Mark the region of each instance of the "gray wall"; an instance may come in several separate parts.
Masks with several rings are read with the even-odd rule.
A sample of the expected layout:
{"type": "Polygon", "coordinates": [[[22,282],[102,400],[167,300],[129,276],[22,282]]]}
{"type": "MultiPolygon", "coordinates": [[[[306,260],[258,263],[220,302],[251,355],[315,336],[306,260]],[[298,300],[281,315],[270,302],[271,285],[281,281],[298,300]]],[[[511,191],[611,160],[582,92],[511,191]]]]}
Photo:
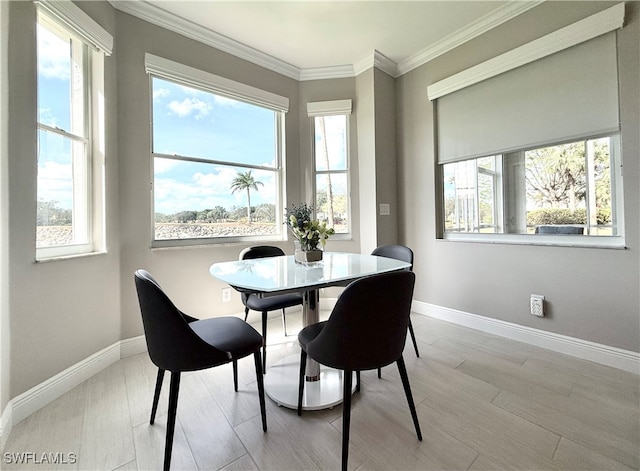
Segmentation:
{"type": "MultiPolygon", "coordinates": [[[[108,111],[106,152],[107,222],[107,238],[108,254],[44,263],[35,263],[36,169],[36,103],[35,6],[30,2],[10,2],[9,7],[10,20],[9,37],[9,84],[10,90],[8,108],[9,122],[8,161],[9,189],[9,296],[11,341],[10,348],[10,396],[14,397],[72,365],[109,346],[120,339],[119,264],[119,243],[117,217],[118,196],[117,171],[117,137],[114,126],[116,105],[115,70],[113,58],[107,59],[105,83],[108,111]]],[[[92,16],[108,31],[114,32],[114,10],[106,3],[90,4],[92,16]]]]}
{"type": "Polygon", "coordinates": [[[426,87],[439,80],[585,17],[610,5],[599,2],[546,2],[529,12],[410,72],[397,80],[400,206],[404,207],[401,228],[402,241],[415,248],[417,281],[415,298],[419,301],[638,352],[640,335],[639,267],[639,135],[638,98],[640,91],[638,82],[639,58],[639,4],[628,2],[626,26],[618,32],[622,134],[622,153],[624,161],[624,200],[627,250],[486,244],[436,240],[436,224],[434,138],[434,105],[426,99],[426,87]],[[536,318],[529,314],[529,297],[531,293],[546,295],[548,317],[536,318]]]}
{"type": "Polygon", "coordinates": [[[4,410],[10,398],[9,388],[10,380],[9,374],[10,370],[9,281],[8,259],[9,255],[8,190],[8,113],[7,103],[9,95],[8,78],[8,45],[9,3],[0,1],[0,412],[4,410]]]}

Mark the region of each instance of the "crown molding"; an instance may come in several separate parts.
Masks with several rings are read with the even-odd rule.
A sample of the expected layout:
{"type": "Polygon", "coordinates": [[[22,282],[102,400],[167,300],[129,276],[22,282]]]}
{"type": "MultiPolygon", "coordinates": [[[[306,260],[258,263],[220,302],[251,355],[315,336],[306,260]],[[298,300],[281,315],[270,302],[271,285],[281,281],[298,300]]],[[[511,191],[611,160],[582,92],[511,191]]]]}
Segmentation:
{"type": "Polygon", "coordinates": [[[418,67],[498,26],[522,14],[546,1],[544,0],[531,0],[527,1],[514,1],[509,3],[502,7],[495,10],[435,43],[429,47],[399,62],[398,67],[398,76],[405,74],[418,67]]]}
{"type": "Polygon", "coordinates": [[[375,50],[368,56],[352,65],[346,65],[301,69],[277,58],[173,14],[145,1],[129,1],[107,0],[115,9],[200,42],[237,57],[296,80],[303,81],[355,77],[373,66],[396,78],[422,65],[470,40],[531,9],[545,1],[541,0],[513,1],[500,8],[493,11],[440,41],[400,62],[396,63],[379,52],[375,50]]]}
{"type": "Polygon", "coordinates": [[[300,81],[305,81],[326,79],[347,78],[351,78],[355,76],[353,65],[344,65],[340,66],[322,67],[314,68],[300,69],[299,78],[300,81]]]}
{"type": "Polygon", "coordinates": [[[397,64],[380,52],[375,49],[371,54],[354,64],[354,73],[356,76],[372,67],[375,67],[391,76],[395,78],[399,76],[397,64]]]}
{"type": "Polygon", "coordinates": [[[427,95],[429,100],[433,100],[482,81],[548,56],[622,27],[624,23],[625,11],[625,4],[621,3],[558,30],[484,62],[432,84],[427,87],[427,95]]]}
{"type": "Polygon", "coordinates": [[[300,80],[300,69],[279,59],[246,45],[175,15],[144,1],[128,2],[108,0],[114,8],[154,24],[225,52],[296,80],[300,80]]]}

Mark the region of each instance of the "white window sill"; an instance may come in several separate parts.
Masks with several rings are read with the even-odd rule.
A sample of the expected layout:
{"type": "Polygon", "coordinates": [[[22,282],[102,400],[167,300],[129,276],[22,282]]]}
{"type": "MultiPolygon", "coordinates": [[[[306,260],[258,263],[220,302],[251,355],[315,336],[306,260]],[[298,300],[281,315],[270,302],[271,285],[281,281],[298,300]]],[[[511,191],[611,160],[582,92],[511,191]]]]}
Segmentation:
{"type": "Polygon", "coordinates": [[[457,234],[445,234],[444,238],[438,240],[448,242],[460,242],[494,244],[525,245],[588,248],[613,249],[626,249],[624,237],[593,236],[575,235],[556,235],[538,234],[534,235],[514,234],[457,234]]]}
{"type": "Polygon", "coordinates": [[[40,257],[35,259],[36,263],[46,263],[58,261],[69,260],[74,259],[91,257],[105,255],[109,252],[106,251],[95,251],[97,252],[92,252],[73,254],[62,255],[46,257],[40,257]]]}

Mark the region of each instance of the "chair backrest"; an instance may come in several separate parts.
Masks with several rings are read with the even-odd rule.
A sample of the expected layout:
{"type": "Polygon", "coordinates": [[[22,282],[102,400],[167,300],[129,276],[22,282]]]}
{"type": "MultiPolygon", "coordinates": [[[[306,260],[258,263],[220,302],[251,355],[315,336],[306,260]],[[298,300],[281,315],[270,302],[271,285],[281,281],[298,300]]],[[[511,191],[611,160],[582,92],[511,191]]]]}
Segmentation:
{"type": "Polygon", "coordinates": [[[579,234],[584,235],[584,228],[579,226],[563,225],[540,225],[535,227],[535,234],[579,234]]]}
{"type": "Polygon", "coordinates": [[[377,275],[357,280],[348,285],[340,296],[322,332],[308,344],[306,350],[310,357],[330,367],[349,370],[367,370],[385,366],[399,359],[404,348],[415,281],[415,274],[409,270],[377,275]]]}
{"type": "MultiPolygon", "coordinates": [[[[255,246],[246,248],[240,252],[239,260],[246,260],[251,259],[271,257],[278,256],[284,256],[285,254],[283,250],[278,247],[274,246],[266,246],[255,246]]],[[[251,293],[247,293],[241,292],[241,300],[245,305],[251,293]]]]}
{"type": "Polygon", "coordinates": [[[371,255],[381,256],[383,257],[390,258],[406,262],[411,264],[410,271],[413,267],[413,260],[414,256],[413,252],[409,247],[402,245],[385,245],[376,248],[372,251],[371,255]]]}
{"type": "Polygon", "coordinates": [[[252,246],[254,247],[249,247],[242,250],[239,256],[239,260],[244,260],[260,258],[279,256],[284,256],[285,254],[281,248],[274,246],[252,246]]]}
{"type": "Polygon", "coordinates": [[[212,346],[202,340],[189,326],[187,321],[149,273],[145,270],[139,270],[135,271],[135,283],[141,311],[146,341],[149,355],[154,364],[162,369],[170,371],[190,371],[217,365],[228,361],[227,353],[212,346]]]}

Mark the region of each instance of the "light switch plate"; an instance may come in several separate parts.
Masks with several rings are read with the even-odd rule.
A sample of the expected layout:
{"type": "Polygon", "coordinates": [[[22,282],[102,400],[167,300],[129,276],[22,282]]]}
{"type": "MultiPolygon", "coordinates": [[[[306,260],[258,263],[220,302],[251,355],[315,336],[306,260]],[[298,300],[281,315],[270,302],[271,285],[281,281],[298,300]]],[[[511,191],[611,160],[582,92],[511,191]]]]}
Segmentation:
{"type": "Polygon", "coordinates": [[[381,203],[379,206],[379,212],[381,216],[390,215],[390,205],[386,203],[381,203]]]}

